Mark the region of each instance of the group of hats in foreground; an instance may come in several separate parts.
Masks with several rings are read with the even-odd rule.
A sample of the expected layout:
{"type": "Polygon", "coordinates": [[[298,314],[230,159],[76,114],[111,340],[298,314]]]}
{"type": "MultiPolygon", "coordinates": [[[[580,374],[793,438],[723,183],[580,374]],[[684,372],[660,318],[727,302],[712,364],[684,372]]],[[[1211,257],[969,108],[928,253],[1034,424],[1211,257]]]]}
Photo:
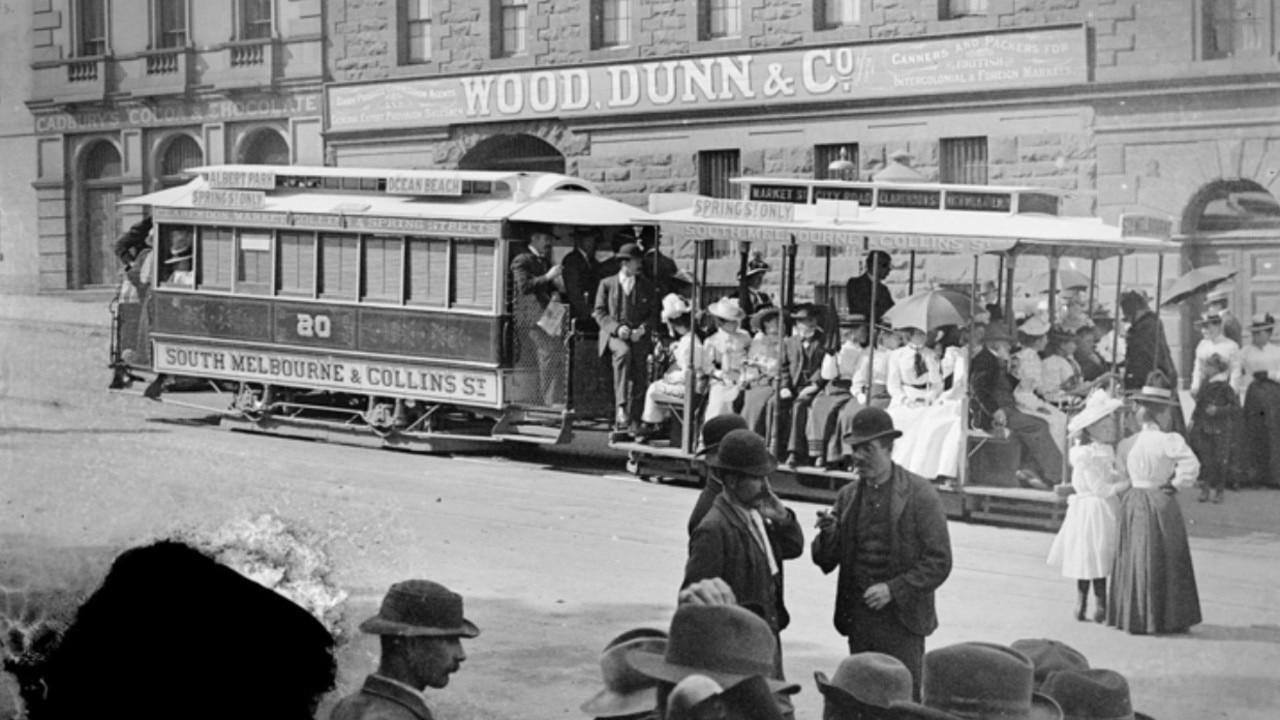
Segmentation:
{"type": "MultiPolygon", "coordinates": [[[[824,699],[827,719],[961,720],[1151,720],[1148,716],[1133,711],[1128,682],[1113,670],[1091,669],[1084,655],[1057,640],[1027,639],[1005,646],[982,642],[965,642],[933,650],[924,657],[922,703],[912,702],[912,675],[898,659],[879,653],[858,653],[843,659],[831,679],[819,671],[814,680],[824,699]]],[[[666,720],[747,717],[762,720],[782,717],[772,693],[798,693],[800,685],[772,679],[774,639],[765,622],[743,607],[728,605],[688,606],[678,608],[669,634],[650,629],[630,630],[611,641],[600,658],[605,688],[581,706],[583,711],[596,718],[617,718],[651,712],[659,707],[659,682],[665,685],[666,720]]]]}

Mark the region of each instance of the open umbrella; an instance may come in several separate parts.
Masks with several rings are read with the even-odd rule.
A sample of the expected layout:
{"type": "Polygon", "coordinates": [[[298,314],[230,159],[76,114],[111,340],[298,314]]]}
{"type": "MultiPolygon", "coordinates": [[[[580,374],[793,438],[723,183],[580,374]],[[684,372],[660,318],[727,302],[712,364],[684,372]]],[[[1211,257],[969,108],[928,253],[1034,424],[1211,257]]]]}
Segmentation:
{"type": "MultiPolygon", "coordinates": [[[[1058,291],[1088,288],[1091,284],[1090,277],[1076,270],[1065,267],[1060,267],[1057,272],[1058,277],[1056,286],[1058,291]]],[[[1027,291],[1031,293],[1044,293],[1049,291],[1051,272],[1043,272],[1031,278],[1026,287],[1027,291]]]]}
{"type": "Polygon", "coordinates": [[[1236,275],[1239,270],[1223,265],[1210,265],[1197,268],[1180,277],[1169,287],[1167,296],[1162,305],[1168,305],[1181,302],[1196,294],[1207,291],[1236,275]]]}
{"type": "Polygon", "coordinates": [[[929,332],[946,325],[963,325],[968,322],[970,315],[970,300],[968,296],[960,292],[945,290],[931,290],[914,294],[898,302],[883,315],[883,320],[896,328],[913,327],[929,332]]]}

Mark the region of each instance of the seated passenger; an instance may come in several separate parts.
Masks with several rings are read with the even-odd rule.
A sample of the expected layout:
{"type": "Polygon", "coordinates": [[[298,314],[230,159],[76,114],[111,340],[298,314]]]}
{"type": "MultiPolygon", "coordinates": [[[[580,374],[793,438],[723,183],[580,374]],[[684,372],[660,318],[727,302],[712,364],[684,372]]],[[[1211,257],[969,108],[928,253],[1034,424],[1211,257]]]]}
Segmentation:
{"type": "Polygon", "coordinates": [[[661,319],[666,324],[670,336],[677,339],[670,347],[671,363],[663,376],[650,384],[646,392],[642,420],[646,424],[645,437],[655,433],[671,412],[657,403],[657,398],[662,397],[680,399],[685,397],[689,367],[694,368],[695,388],[700,388],[706,376],[705,355],[702,343],[691,330],[691,308],[683,298],[674,294],[667,294],[662,303],[661,319]],[[693,359],[690,366],[691,344],[693,359]]]}
{"type": "Polygon", "coordinates": [[[178,228],[170,231],[168,239],[168,256],[160,273],[160,284],[185,286],[190,287],[194,286],[193,261],[193,248],[191,230],[186,228],[178,228]]]}
{"type": "MultiPolygon", "coordinates": [[[[916,408],[930,404],[942,392],[942,381],[940,368],[937,357],[931,348],[926,347],[927,334],[921,328],[901,328],[908,343],[889,354],[886,376],[887,388],[891,399],[889,408],[905,407],[916,408]]],[[[905,426],[895,418],[895,427],[905,426]]]]}
{"type": "MultiPolygon", "coordinates": [[[[1023,467],[1018,470],[1018,478],[1026,486],[1038,489],[1048,489],[1060,483],[1062,478],[1062,454],[1050,435],[1048,423],[1045,419],[1027,414],[1020,409],[1013,390],[1015,380],[1007,366],[1011,359],[1012,338],[1001,324],[987,327],[984,337],[984,348],[974,356],[970,374],[971,398],[978,428],[988,431],[1002,427],[1006,427],[1023,449],[1023,467]]],[[[975,478],[977,484],[983,479],[975,478]]]]}
{"type": "Polygon", "coordinates": [[[1019,380],[1013,392],[1021,410],[1044,418],[1048,424],[1054,441],[1060,452],[1066,453],[1066,415],[1045,401],[1043,395],[1045,389],[1041,353],[1047,348],[1050,326],[1038,316],[1033,316],[1022,323],[1017,331],[1021,348],[1014,356],[1012,365],[1014,376],[1019,380]]]}
{"type": "Polygon", "coordinates": [[[1067,412],[1071,412],[1081,407],[1085,397],[1089,395],[1093,389],[1110,379],[1111,375],[1105,372],[1088,381],[1084,380],[1082,368],[1076,359],[1077,343],[1077,333],[1055,330],[1050,335],[1048,354],[1042,362],[1042,395],[1048,402],[1067,412]]]}
{"type": "Polygon", "coordinates": [[[805,433],[811,404],[824,385],[821,375],[822,364],[827,348],[825,333],[820,325],[825,308],[812,304],[804,304],[794,310],[795,330],[784,342],[784,384],[788,391],[783,396],[783,401],[790,400],[791,407],[784,426],[789,430],[786,445],[787,455],[786,464],[792,466],[808,463],[808,444],[805,433]]]}
{"type": "Polygon", "coordinates": [[[738,405],[744,366],[752,337],[739,327],[745,315],[736,299],[723,298],[707,308],[707,312],[715,321],[716,331],[705,342],[706,360],[710,375],[709,392],[704,422],[720,414],[735,413],[738,405]]]}
{"type": "Polygon", "coordinates": [[[874,353],[869,351],[862,354],[853,378],[854,398],[842,408],[837,418],[837,429],[841,442],[841,459],[850,456],[851,450],[842,439],[851,432],[852,420],[859,410],[868,406],[884,409],[888,407],[890,399],[887,387],[887,377],[890,355],[901,346],[901,336],[890,327],[881,325],[876,330],[876,347],[874,353]],[[868,387],[868,376],[871,382],[868,387]]]}
{"type": "Polygon", "coordinates": [[[987,317],[984,312],[977,320],[982,321],[968,328],[957,330],[957,338],[962,344],[948,347],[946,356],[941,363],[952,383],[934,402],[913,427],[905,431],[904,439],[911,438],[910,453],[895,461],[917,474],[927,478],[957,478],[964,453],[966,427],[964,406],[969,384],[969,370],[973,355],[981,350],[987,317]]]}
{"type": "Polygon", "coordinates": [[[778,308],[765,308],[751,317],[751,326],[754,333],[745,361],[742,382],[743,393],[742,416],[747,420],[748,428],[765,438],[770,438],[773,424],[772,399],[774,395],[781,365],[781,342],[779,335],[780,312],[778,308]]]}
{"type": "Polygon", "coordinates": [[[1090,325],[1084,325],[1076,331],[1076,348],[1074,358],[1080,370],[1082,380],[1086,382],[1092,381],[1110,371],[1110,364],[1105,361],[1097,348],[1099,333],[1097,327],[1090,325]]]}
{"type": "Polygon", "coordinates": [[[811,405],[806,431],[809,455],[816,467],[837,467],[841,465],[840,435],[837,420],[842,409],[852,401],[853,376],[864,353],[867,333],[866,318],[862,315],[848,315],[840,318],[841,344],[837,350],[825,354],[820,372],[825,385],[811,405]]]}

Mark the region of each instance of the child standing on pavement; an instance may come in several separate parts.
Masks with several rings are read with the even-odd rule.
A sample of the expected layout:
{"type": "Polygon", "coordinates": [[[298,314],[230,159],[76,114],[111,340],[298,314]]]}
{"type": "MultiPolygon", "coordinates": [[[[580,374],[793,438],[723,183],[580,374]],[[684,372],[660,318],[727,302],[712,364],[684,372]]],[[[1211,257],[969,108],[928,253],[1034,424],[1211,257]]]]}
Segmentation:
{"type": "Polygon", "coordinates": [[[1104,390],[1098,390],[1089,396],[1082,411],[1071,419],[1067,430],[1077,443],[1070,449],[1071,483],[1074,493],[1068,499],[1068,509],[1062,526],[1051,547],[1047,562],[1059,567],[1064,577],[1076,578],[1078,594],[1075,616],[1078,621],[1086,621],[1088,595],[1091,584],[1095,598],[1094,622],[1104,622],[1106,618],[1107,577],[1111,572],[1116,552],[1119,502],[1118,496],[1129,484],[1114,447],[1120,436],[1118,411],[1123,405],[1123,401],[1110,397],[1104,390]]]}
{"type": "Polygon", "coordinates": [[[1239,434],[1239,422],[1242,412],[1238,395],[1232,386],[1231,363],[1219,354],[1213,354],[1199,362],[1207,381],[1200,387],[1191,421],[1189,443],[1201,464],[1199,503],[1209,501],[1211,489],[1213,503],[1223,503],[1225,485],[1236,486],[1236,467],[1239,456],[1236,445],[1239,434]]]}

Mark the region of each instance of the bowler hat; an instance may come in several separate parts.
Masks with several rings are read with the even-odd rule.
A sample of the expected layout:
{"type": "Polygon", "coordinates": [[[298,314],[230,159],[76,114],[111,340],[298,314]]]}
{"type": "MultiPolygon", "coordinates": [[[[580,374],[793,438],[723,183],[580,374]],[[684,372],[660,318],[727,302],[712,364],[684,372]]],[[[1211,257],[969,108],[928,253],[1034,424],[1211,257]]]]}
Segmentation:
{"type": "Polygon", "coordinates": [[[1129,399],[1142,404],[1161,406],[1176,406],[1177,402],[1170,382],[1163,372],[1156,370],[1149,373],[1143,387],[1130,395],[1129,399]]]}
{"type": "Polygon", "coordinates": [[[775,307],[767,307],[755,313],[751,318],[751,327],[754,332],[762,332],[765,322],[779,318],[781,313],[779,308],[775,307]]]}
{"type": "Polygon", "coordinates": [[[1021,639],[1012,643],[1010,647],[1024,655],[1031,660],[1034,668],[1034,675],[1037,685],[1041,684],[1050,673],[1063,670],[1089,670],[1088,660],[1077,650],[1059,641],[1050,639],[1021,639]]]}
{"type": "Polygon", "coordinates": [[[777,461],[767,449],[765,441],[760,435],[749,429],[738,429],[730,432],[723,437],[714,456],[708,458],[708,466],[722,470],[731,471],[753,476],[766,476],[777,470],[777,461]]]}
{"type": "Polygon", "coordinates": [[[631,665],[647,676],[670,683],[678,683],[687,676],[697,674],[706,676],[727,688],[754,676],[763,676],[773,692],[797,692],[798,684],[773,679],[776,640],[767,622],[743,607],[735,605],[682,605],[677,608],[671,624],[665,653],[648,650],[632,650],[628,655],[631,665]]]}
{"type": "Polygon", "coordinates": [[[863,652],[851,655],[842,660],[830,682],[824,673],[817,671],[814,675],[817,686],[827,700],[843,707],[860,710],[859,705],[886,709],[893,702],[911,701],[914,683],[911,673],[901,661],[891,656],[873,652],[863,652]]]}
{"type": "Polygon", "coordinates": [[[1051,697],[1034,692],[1034,669],[1031,661],[1024,655],[1010,648],[988,643],[968,642],[949,646],[927,653],[924,659],[923,682],[924,706],[973,720],[1063,720],[1062,710],[1051,697]]]}
{"type": "Polygon", "coordinates": [[[1196,325],[1221,324],[1225,321],[1220,311],[1205,311],[1197,320],[1196,325]]]}
{"type": "Polygon", "coordinates": [[[359,627],[362,632],[380,635],[457,637],[476,637],[481,632],[475,625],[463,617],[463,601],[461,596],[442,585],[428,580],[407,580],[392,585],[382,602],[378,614],[364,621],[359,627]]]}
{"type": "Polygon", "coordinates": [[[645,628],[638,628],[624,633],[613,639],[602,652],[600,662],[605,688],[581,705],[582,712],[595,717],[610,717],[630,715],[653,710],[657,705],[656,681],[636,670],[626,659],[630,651],[640,649],[665,652],[667,634],[663,631],[645,628]]]}
{"type": "Polygon", "coordinates": [[[1115,671],[1103,669],[1062,670],[1051,673],[1042,686],[1041,691],[1053,699],[1061,706],[1065,720],[1151,720],[1149,716],[1133,711],[1129,686],[1125,678],[1115,671]]]}
{"type": "Polygon", "coordinates": [[[1251,332],[1271,330],[1275,327],[1275,318],[1269,313],[1257,313],[1251,317],[1251,323],[1248,329],[1251,332]]]}
{"type": "Polygon", "coordinates": [[[626,259],[643,259],[644,254],[641,248],[636,243],[626,243],[620,247],[616,254],[619,258],[626,259]]]}
{"type": "Polygon", "coordinates": [[[983,336],[984,342],[994,342],[999,341],[1008,342],[1012,342],[1013,338],[1004,323],[997,322],[987,326],[983,336]]]}
{"type": "Polygon", "coordinates": [[[701,443],[702,447],[696,454],[704,455],[705,462],[710,462],[716,458],[721,440],[731,431],[748,428],[748,423],[740,414],[726,413],[714,417],[704,422],[701,431],[701,443]]]}
{"type": "Polygon", "coordinates": [[[792,318],[796,320],[818,320],[821,315],[816,305],[809,303],[804,303],[795,307],[791,312],[792,318]]]}
{"type": "Polygon", "coordinates": [[[873,407],[866,407],[857,412],[851,421],[848,433],[844,435],[843,440],[851,449],[880,438],[895,439],[902,436],[902,432],[894,427],[892,418],[884,409],[873,407]]]}

